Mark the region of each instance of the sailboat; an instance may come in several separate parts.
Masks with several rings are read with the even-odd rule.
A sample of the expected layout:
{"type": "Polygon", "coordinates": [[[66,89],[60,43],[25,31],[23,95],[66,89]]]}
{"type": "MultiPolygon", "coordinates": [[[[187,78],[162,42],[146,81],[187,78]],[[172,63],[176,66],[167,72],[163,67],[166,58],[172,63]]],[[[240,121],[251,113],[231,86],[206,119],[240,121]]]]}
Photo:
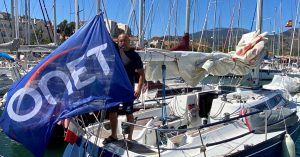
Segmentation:
{"type": "MultiPolygon", "coordinates": [[[[268,154],[279,146],[273,147],[273,141],[281,143],[283,135],[287,132],[294,138],[299,131],[299,122],[295,110],[296,105],[281,97],[279,91],[272,97],[264,97],[264,100],[275,100],[275,105],[270,106],[259,102],[262,95],[257,95],[255,100],[249,102],[250,106],[244,110],[242,114],[235,117],[225,115],[224,119],[213,122],[206,122],[201,120],[209,120],[206,116],[210,111],[206,108],[204,115],[199,115],[199,109],[211,104],[216,96],[215,93],[204,93],[198,92],[175,96],[168,105],[162,104],[160,108],[154,108],[140,111],[135,113],[136,119],[136,124],[125,123],[123,117],[119,117],[119,135],[125,139],[105,145],[101,144],[103,140],[109,133],[109,123],[104,120],[105,113],[93,124],[86,126],[80,115],[82,114],[106,109],[134,99],[133,92],[121,62],[106,29],[102,15],[97,15],[92,21],[79,30],[67,41],[43,60],[13,86],[8,95],[4,111],[0,121],[0,125],[8,136],[22,144],[37,156],[42,156],[54,126],[57,122],[71,118],[69,129],[73,133],[71,142],[66,149],[64,156],[180,156],[232,155],[237,156],[268,154]],[[250,125],[248,129],[242,118],[257,114],[259,115],[248,118],[255,124],[255,119],[261,122],[262,116],[267,122],[257,126],[250,125]],[[125,137],[127,125],[135,125],[134,136],[134,141],[127,141],[125,137]],[[264,129],[265,134],[255,134],[273,123],[280,123],[276,129],[271,131],[264,129]],[[276,115],[281,118],[270,121],[266,115],[276,115]],[[286,120],[295,126],[284,125],[286,120]]],[[[264,44],[263,40],[266,34],[258,31],[245,35],[238,50],[233,54],[219,54],[205,55],[193,52],[175,53],[171,57],[167,57],[164,53],[158,50],[152,50],[145,54],[145,58],[159,59],[162,55],[165,63],[170,62],[170,68],[175,57],[180,66],[181,59],[188,61],[197,68],[181,70],[175,69],[175,73],[180,74],[189,84],[194,85],[206,73],[227,73],[223,70],[218,71],[220,66],[236,69],[238,73],[250,71],[259,57],[264,44]],[[248,48],[242,47],[248,44],[248,48]]],[[[223,95],[220,99],[225,102],[232,103],[236,105],[247,104],[252,97],[246,97],[236,94],[234,95],[223,95]]]]}
{"type": "MultiPolygon", "coordinates": [[[[173,113],[169,115],[160,115],[162,109],[155,108],[134,113],[136,118],[136,124],[126,123],[123,116],[118,119],[123,122],[119,124],[119,136],[124,139],[105,145],[102,144],[103,139],[109,134],[109,122],[104,122],[79,129],[81,127],[72,123],[70,129],[80,137],[72,144],[68,144],[64,156],[80,156],[84,155],[99,156],[184,156],[188,155],[191,156],[249,156],[279,154],[283,135],[288,131],[294,139],[299,133],[299,126],[296,104],[288,101],[284,97],[282,91],[254,90],[244,90],[227,95],[223,95],[212,102],[215,95],[199,93],[175,96],[166,109],[166,113],[173,113]],[[135,141],[127,141],[125,137],[126,131],[126,125],[134,125],[136,129],[134,129],[135,141]],[[219,117],[214,117],[217,121],[210,119],[210,123],[204,123],[201,119],[215,116],[218,113],[219,117]],[[245,121],[240,119],[249,116],[252,122],[250,126],[245,125],[245,121]],[[263,117],[266,121],[258,126],[253,125],[258,121],[260,121],[263,117]],[[199,108],[206,110],[203,117],[200,117],[199,108]],[[239,113],[243,106],[246,110],[241,116],[239,113]],[[267,118],[271,115],[277,117],[277,120],[267,118]],[[215,110],[207,109],[210,103],[215,110]],[[283,122],[288,121],[286,126],[283,122]],[[225,105],[226,102],[231,103],[225,105]],[[260,148],[264,145],[264,149],[260,148]]],[[[180,68],[180,60],[183,59],[184,63],[194,63],[194,61],[189,59],[193,58],[197,59],[206,57],[213,60],[212,57],[203,55],[185,52],[184,56],[182,52],[167,53],[163,51],[155,49],[148,49],[149,53],[145,53],[141,58],[149,58],[159,67],[167,64],[170,68],[176,60],[178,65],[173,65],[180,68]]],[[[195,68],[187,68],[183,70],[176,69],[170,73],[182,75],[183,79],[191,84],[195,85],[202,75],[187,75],[189,69],[197,69],[190,73],[202,70],[195,68]]],[[[208,71],[218,73],[218,69],[213,67],[218,65],[209,61],[202,72],[208,71]]],[[[163,69],[156,74],[150,73],[153,80],[157,75],[163,71],[163,69]]],[[[218,56],[214,61],[218,62],[218,56]]],[[[224,59],[229,56],[223,55],[224,59]]]]}

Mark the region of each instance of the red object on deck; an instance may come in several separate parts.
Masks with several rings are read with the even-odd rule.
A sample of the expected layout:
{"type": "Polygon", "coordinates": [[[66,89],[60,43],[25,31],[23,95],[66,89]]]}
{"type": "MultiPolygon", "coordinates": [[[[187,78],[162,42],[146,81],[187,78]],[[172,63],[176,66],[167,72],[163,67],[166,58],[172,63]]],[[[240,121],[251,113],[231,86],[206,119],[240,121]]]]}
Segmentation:
{"type": "Polygon", "coordinates": [[[188,51],[189,49],[189,33],[185,33],[183,37],[181,39],[179,43],[174,47],[169,50],[173,51],[188,51]]]}
{"type": "Polygon", "coordinates": [[[64,140],[64,141],[69,143],[72,144],[73,144],[77,141],[78,137],[75,133],[70,130],[67,130],[64,140]]]}

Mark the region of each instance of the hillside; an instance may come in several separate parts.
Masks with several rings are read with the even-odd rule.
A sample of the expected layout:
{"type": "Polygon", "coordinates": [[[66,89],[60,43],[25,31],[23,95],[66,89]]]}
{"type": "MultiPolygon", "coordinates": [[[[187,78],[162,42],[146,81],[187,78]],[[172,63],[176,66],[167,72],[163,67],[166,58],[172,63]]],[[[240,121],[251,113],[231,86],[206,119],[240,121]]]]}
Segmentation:
{"type": "MultiPolygon", "coordinates": [[[[233,28],[231,31],[227,28],[217,28],[215,31],[215,38],[213,38],[213,29],[203,31],[202,40],[201,45],[204,45],[211,48],[207,51],[211,51],[212,45],[213,47],[213,42],[215,42],[215,50],[223,51],[225,40],[226,42],[226,46],[225,51],[228,51],[228,45],[230,44],[229,50],[234,50],[237,43],[240,39],[243,34],[250,32],[251,31],[246,29],[240,28],[233,28]],[[229,43],[229,39],[231,39],[230,41],[229,43]]],[[[281,34],[282,39],[280,40],[283,40],[283,48],[279,47],[278,40],[278,34],[272,35],[270,31],[268,36],[267,34],[267,36],[268,40],[265,46],[265,50],[267,50],[267,52],[272,53],[274,48],[276,56],[278,53],[278,48],[280,48],[280,50],[279,54],[281,55],[283,51],[283,55],[288,55],[290,53],[290,49],[293,29],[289,29],[281,34]]],[[[197,46],[199,45],[199,42],[202,32],[196,32],[190,34],[190,40],[193,41],[194,45],[197,46]]],[[[298,51],[298,31],[296,28],[293,47],[293,55],[297,55],[298,51]]],[[[180,37],[168,36],[164,39],[167,40],[174,41],[178,41],[180,37]]],[[[162,37],[154,37],[149,40],[150,41],[157,40],[161,40],[164,38],[162,37]]]]}

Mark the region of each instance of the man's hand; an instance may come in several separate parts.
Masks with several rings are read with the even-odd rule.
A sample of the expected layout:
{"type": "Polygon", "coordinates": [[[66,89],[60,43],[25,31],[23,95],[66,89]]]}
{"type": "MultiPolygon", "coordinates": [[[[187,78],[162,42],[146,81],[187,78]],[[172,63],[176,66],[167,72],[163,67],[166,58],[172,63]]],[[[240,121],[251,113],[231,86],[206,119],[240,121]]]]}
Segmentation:
{"type": "Polygon", "coordinates": [[[139,97],[141,93],[141,89],[139,88],[138,87],[134,93],[134,95],[137,99],[139,97]]]}

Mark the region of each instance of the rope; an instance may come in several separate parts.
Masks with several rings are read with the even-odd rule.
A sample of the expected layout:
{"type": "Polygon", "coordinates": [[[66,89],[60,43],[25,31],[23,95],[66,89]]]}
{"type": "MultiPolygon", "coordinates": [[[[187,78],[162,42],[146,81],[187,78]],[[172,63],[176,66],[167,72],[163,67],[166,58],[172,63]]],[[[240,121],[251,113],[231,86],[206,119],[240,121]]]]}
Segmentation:
{"type": "Polygon", "coordinates": [[[167,118],[166,115],[167,113],[165,112],[167,112],[165,99],[166,93],[165,87],[166,87],[165,83],[166,73],[166,66],[164,63],[162,66],[162,111],[163,125],[166,125],[167,120],[165,119],[167,118]]]}
{"type": "MultiPolygon", "coordinates": [[[[267,114],[265,112],[265,140],[267,140],[267,127],[268,129],[267,125],[268,126],[267,122],[268,122],[267,118],[267,114]]],[[[281,109],[281,111],[282,111],[282,110],[281,109]]]]}
{"type": "Polygon", "coordinates": [[[124,141],[126,149],[127,155],[127,157],[129,157],[128,143],[125,136],[125,135],[124,131],[122,134],[123,134],[124,141]]]}
{"type": "Polygon", "coordinates": [[[288,133],[287,128],[284,115],[283,114],[282,108],[281,106],[281,111],[280,111],[282,116],[283,116],[283,118],[285,129],[287,135],[288,133]]]}
{"type": "Polygon", "coordinates": [[[204,156],[205,157],[206,157],[206,148],[203,141],[202,135],[200,129],[198,129],[199,134],[201,142],[201,143],[203,147],[200,147],[200,153],[201,155],[201,150],[203,150],[204,156]]]}
{"type": "Polygon", "coordinates": [[[52,31],[52,36],[54,32],[53,31],[52,24],[50,19],[48,13],[45,3],[45,1],[43,0],[43,4],[47,18],[49,22],[51,33],[52,31]]]}
{"type": "Polygon", "coordinates": [[[158,130],[155,130],[156,138],[156,140],[158,152],[159,157],[160,157],[160,150],[158,136],[158,130]]]}
{"type": "Polygon", "coordinates": [[[224,100],[221,104],[221,105],[218,110],[214,115],[210,115],[211,118],[214,119],[218,117],[221,113],[224,107],[226,102],[224,100]]]}

